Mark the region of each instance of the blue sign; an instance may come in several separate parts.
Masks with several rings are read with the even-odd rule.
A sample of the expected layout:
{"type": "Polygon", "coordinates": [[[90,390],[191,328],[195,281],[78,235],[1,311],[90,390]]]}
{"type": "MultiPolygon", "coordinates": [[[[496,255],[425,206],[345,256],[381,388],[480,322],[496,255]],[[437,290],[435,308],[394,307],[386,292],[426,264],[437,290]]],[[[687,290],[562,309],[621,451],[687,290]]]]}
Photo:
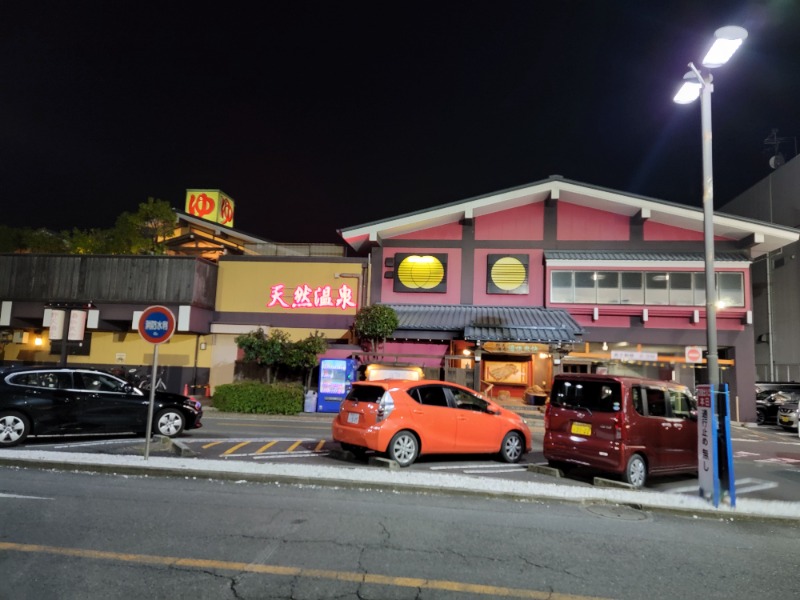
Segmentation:
{"type": "Polygon", "coordinates": [[[146,309],[140,317],[138,329],[141,336],[147,341],[154,344],[158,344],[168,341],[172,336],[175,330],[175,319],[173,314],[168,308],[161,306],[154,306],[146,309]]]}

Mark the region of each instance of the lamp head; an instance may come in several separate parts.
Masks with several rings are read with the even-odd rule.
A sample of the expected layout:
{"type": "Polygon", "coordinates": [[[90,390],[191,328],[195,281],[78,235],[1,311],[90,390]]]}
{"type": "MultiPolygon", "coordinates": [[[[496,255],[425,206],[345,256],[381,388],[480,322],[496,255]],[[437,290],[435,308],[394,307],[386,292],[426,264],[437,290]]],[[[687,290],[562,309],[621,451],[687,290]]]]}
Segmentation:
{"type": "Polygon", "coordinates": [[[682,85],[674,97],[673,101],[680,104],[687,104],[692,102],[697,99],[700,95],[703,84],[699,79],[697,75],[694,71],[689,71],[684,76],[682,85]]]}
{"type": "Polygon", "coordinates": [[[707,68],[715,68],[724,65],[732,56],[747,37],[748,33],[744,28],[737,26],[726,26],[716,30],[715,35],[715,40],[711,48],[703,59],[702,64],[707,68]]]}

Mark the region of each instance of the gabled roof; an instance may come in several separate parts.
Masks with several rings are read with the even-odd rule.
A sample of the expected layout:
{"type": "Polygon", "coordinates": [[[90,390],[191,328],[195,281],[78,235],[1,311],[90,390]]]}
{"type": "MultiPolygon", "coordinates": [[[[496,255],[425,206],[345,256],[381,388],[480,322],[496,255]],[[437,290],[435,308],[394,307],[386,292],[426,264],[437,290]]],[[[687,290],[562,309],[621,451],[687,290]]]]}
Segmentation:
{"type": "MultiPolygon", "coordinates": [[[[383,239],[452,223],[551,199],[627,216],[639,215],[654,222],[702,233],[704,216],[702,209],[576,182],[554,175],[545,180],[489,194],[474,197],[387,219],[342,229],[337,231],[349,245],[358,251],[369,242],[381,243],[383,239]]],[[[753,258],[800,240],[800,230],[720,213],[714,213],[714,236],[728,239],[747,242],[753,258]]]]}
{"type": "Polygon", "coordinates": [[[469,340],[494,341],[516,341],[569,344],[578,342],[584,331],[566,310],[558,309],[549,309],[538,307],[513,307],[457,305],[404,305],[390,304],[397,314],[399,322],[397,331],[443,331],[463,334],[463,338],[469,340]]]}

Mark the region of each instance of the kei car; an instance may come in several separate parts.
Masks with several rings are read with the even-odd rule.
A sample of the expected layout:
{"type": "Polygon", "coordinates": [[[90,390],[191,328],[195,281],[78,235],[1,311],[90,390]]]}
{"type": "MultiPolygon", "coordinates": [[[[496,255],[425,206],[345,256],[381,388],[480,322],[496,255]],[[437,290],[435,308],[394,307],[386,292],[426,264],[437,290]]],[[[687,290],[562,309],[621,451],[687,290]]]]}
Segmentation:
{"type": "Polygon", "coordinates": [[[503,461],[514,463],[531,450],[532,442],[531,432],[525,420],[515,412],[506,409],[468,388],[457,384],[434,380],[381,380],[354,382],[331,426],[333,438],[344,449],[361,456],[369,450],[384,454],[402,467],[410,466],[421,454],[498,454],[503,461]]]}
{"type": "MultiPolygon", "coordinates": [[[[106,372],[94,369],[47,367],[0,367],[0,447],[8,447],[22,443],[30,436],[107,433],[146,433],[149,410],[149,394],[140,390],[124,380],[106,372]]],[[[170,437],[179,436],[184,430],[202,427],[202,404],[195,399],[174,393],[155,392],[151,432],[170,437]]]]}
{"type": "Polygon", "coordinates": [[[551,466],[564,469],[576,466],[588,467],[622,476],[625,481],[635,487],[643,487],[651,474],[696,473],[698,468],[698,436],[696,402],[688,388],[673,382],[611,375],[581,374],[559,374],[554,379],[549,400],[545,411],[543,453],[551,466]]]}

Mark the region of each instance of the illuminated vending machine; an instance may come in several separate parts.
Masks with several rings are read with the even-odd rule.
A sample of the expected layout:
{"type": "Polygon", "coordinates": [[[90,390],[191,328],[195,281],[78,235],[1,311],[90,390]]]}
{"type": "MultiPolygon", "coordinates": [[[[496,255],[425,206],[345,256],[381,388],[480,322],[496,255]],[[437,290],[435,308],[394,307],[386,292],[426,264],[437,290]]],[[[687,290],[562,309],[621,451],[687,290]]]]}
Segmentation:
{"type": "Polygon", "coordinates": [[[317,397],[317,412],[332,413],[337,413],[342,401],[350,390],[352,382],[357,378],[357,361],[352,359],[321,359],[319,373],[319,389],[317,397]]]}

